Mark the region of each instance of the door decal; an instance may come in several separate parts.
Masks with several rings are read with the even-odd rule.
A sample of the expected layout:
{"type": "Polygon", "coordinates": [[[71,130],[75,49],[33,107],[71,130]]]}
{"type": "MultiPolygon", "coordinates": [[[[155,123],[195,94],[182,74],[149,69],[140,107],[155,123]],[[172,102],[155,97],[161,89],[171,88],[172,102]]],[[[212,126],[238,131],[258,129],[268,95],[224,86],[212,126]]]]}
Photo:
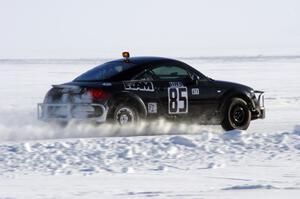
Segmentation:
{"type": "Polygon", "coordinates": [[[188,96],[187,87],[169,87],[168,90],[168,106],[169,114],[175,114],[188,113],[188,96]]]}
{"type": "Polygon", "coordinates": [[[199,88],[192,88],[192,95],[199,95],[199,88]]]}

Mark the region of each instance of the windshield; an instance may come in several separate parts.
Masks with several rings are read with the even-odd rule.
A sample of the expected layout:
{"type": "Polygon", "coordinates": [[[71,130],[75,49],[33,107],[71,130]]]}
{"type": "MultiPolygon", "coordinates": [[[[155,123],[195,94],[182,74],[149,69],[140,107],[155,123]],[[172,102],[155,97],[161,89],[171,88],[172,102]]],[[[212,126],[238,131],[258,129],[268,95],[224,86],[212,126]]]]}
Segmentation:
{"type": "Polygon", "coordinates": [[[114,76],[122,72],[127,70],[133,66],[133,64],[124,62],[117,61],[119,62],[111,62],[105,63],[94,68],[88,71],[77,77],[74,81],[99,81],[108,80],[114,76]]]}

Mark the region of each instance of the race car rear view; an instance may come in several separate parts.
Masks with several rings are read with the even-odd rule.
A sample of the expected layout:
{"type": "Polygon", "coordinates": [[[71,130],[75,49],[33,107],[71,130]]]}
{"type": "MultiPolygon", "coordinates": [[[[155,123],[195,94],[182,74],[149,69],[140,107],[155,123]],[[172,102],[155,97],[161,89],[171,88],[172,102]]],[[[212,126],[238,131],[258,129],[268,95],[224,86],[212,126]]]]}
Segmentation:
{"type": "Polygon", "coordinates": [[[123,58],[102,64],[90,70],[79,76],[70,82],[59,85],[55,85],[50,89],[46,95],[43,103],[38,104],[38,116],[40,120],[49,121],[53,120],[64,121],[69,121],[70,119],[83,120],[89,120],[101,123],[106,121],[115,122],[121,124],[135,123],[141,120],[149,120],[161,117],[174,120],[185,121],[191,121],[203,124],[221,124],[225,130],[239,129],[244,130],[248,128],[251,120],[265,117],[264,96],[264,92],[254,90],[250,87],[235,83],[214,80],[204,75],[192,67],[180,61],[168,58],[154,57],[129,57],[129,52],[123,52],[123,58]]]}

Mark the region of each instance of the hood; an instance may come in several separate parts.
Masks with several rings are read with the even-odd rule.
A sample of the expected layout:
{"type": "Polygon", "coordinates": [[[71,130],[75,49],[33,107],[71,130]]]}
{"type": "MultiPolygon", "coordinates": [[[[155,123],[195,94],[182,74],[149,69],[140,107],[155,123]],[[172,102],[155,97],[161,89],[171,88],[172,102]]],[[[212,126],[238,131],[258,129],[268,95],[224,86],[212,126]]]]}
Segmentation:
{"type": "Polygon", "coordinates": [[[231,82],[226,81],[214,80],[214,82],[216,85],[225,89],[235,89],[244,91],[249,92],[250,92],[254,89],[250,87],[242,84],[231,82]]]}

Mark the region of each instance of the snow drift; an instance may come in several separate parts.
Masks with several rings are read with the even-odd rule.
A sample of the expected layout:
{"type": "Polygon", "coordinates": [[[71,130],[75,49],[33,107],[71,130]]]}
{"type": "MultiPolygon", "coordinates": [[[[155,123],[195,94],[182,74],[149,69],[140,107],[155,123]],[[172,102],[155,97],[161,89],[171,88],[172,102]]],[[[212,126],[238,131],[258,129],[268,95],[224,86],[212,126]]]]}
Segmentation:
{"type": "Polygon", "coordinates": [[[231,131],[224,133],[220,133],[204,131],[197,135],[182,135],[126,137],[106,138],[54,140],[44,141],[37,142],[33,141],[13,143],[9,142],[0,144],[0,173],[4,174],[11,173],[29,173],[33,172],[54,174],[61,173],[65,174],[82,173],[87,173],[110,172],[117,173],[141,171],[188,170],[209,169],[223,167],[234,163],[236,164],[253,158],[257,161],[269,161],[281,159],[299,161],[300,159],[300,134],[297,127],[294,132],[269,133],[248,133],[244,131],[231,131]]]}

